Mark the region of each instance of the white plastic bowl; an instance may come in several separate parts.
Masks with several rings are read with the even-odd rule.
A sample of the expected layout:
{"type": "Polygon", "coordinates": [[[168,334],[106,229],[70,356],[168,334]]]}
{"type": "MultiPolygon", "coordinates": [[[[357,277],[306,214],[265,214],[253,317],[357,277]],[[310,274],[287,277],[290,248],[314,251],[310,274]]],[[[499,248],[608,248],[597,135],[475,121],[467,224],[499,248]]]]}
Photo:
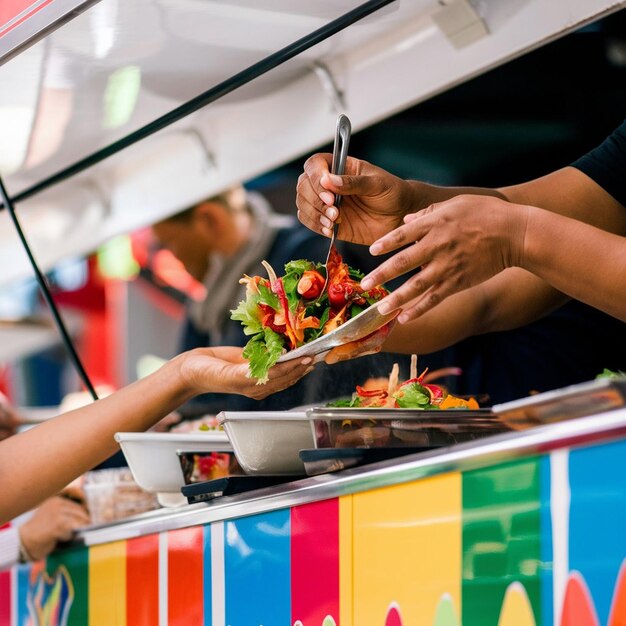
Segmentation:
{"type": "Polygon", "coordinates": [[[299,411],[252,411],[240,412],[226,411],[218,414],[218,422],[222,424],[232,444],[239,464],[247,474],[305,475],[305,468],[299,456],[300,450],[315,447],[310,423],[305,412],[299,411]]]}
{"type": "Polygon", "coordinates": [[[232,451],[233,447],[228,440],[226,433],[212,431],[203,433],[143,433],[119,432],[115,434],[115,439],[120,445],[136,482],[146,491],[162,493],[180,493],[180,489],[184,484],[184,479],[177,452],[206,451],[232,451]]]}

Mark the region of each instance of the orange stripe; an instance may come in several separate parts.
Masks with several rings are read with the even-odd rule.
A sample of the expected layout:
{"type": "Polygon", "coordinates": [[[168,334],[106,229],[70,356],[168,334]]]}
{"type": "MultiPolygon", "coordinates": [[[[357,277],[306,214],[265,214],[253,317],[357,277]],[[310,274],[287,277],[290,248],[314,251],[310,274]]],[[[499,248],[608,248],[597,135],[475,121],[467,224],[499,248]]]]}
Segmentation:
{"type": "Polygon", "coordinates": [[[153,626],[159,623],[159,608],[158,593],[159,589],[158,572],[158,558],[159,554],[158,535],[149,535],[127,541],[127,559],[126,564],[127,586],[127,623],[131,626],[153,626]]]}
{"type": "Polygon", "coordinates": [[[168,620],[169,626],[202,626],[203,620],[203,527],[193,527],[168,532],[168,620]]]}

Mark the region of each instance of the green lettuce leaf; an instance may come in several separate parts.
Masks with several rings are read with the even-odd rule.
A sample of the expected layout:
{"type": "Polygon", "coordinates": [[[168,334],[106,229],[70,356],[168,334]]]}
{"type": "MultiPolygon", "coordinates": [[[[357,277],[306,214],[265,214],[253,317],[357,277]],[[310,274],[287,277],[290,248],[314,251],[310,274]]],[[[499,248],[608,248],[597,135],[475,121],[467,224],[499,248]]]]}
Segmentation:
{"type": "Polygon", "coordinates": [[[626,377],[626,373],[621,371],[613,371],[607,368],[604,368],[603,372],[597,375],[596,379],[608,378],[609,379],[618,379],[626,377]]]}
{"type": "Polygon", "coordinates": [[[241,301],[236,309],[231,310],[231,319],[241,322],[245,335],[254,335],[263,331],[263,327],[258,315],[258,310],[259,296],[255,294],[249,294],[246,300],[241,301]]]}
{"type": "Polygon", "coordinates": [[[411,384],[404,385],[393,395],[397,403],[400,408],[429,409],[427,410],[438,409],[439,407],[430,403],[430,395],[427,389],[426,389],[417,383],[409,383],[411,384]]]}
{"type": "Polygon", "coordinates": [[[250,375],[257,379],[257,384],[265,384],[268,380],[268,374],[269,370],[277,361],[283,351],[283,342],[281,336],[269,328],[263,328],[263,332],[257,334],[248,341],[243,351],[243,356],[249,360],[249,367],[250,375]]]}

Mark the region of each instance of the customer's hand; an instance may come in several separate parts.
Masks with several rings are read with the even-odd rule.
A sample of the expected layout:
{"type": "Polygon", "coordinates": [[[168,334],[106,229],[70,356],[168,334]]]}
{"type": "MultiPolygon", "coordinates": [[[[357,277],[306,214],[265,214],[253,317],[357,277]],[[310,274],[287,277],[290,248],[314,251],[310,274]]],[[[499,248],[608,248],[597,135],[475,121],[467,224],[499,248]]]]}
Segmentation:
{"type": "Polygon", "coordinates": [[[77,529],[89,524],[90,518],[84,506],[65,497],[57,496],[45,501],[34,513],[32,517],[19,528],[20,540],[29,556],[34,560],[39,560],[45,557],[53,551],[58,542],[70,540],[77,529]]]}
{"type": "Polygon", "coordinates": [[[494,197],[470,195],[461,195],[444,202],[433,205],[417,213],[408,215],[404,219],[405,224],[375,242],[370,248],[372,254],[379,255],[403,248],[362,280],[361,285],[366,289],[393,279],[417,268],[422,269],[378,305],[381,312],[404,308],[397,321],[404,323],[421,315],[438,304],[448,296],[483,282],[506,268],[521,265],[528,214],[532,207],[512,204],[494,197]]]}
{"type": "Polygon", "coordinates": [[[199,348],[181,355],[181,373],[188,383],[198,394],[207,392],[236,393],[255,399],[262,399],[272,394],[288,388],[313,369],[311,357],[279,363],[270,369],[268,382],[259,386],[254,378],[249,377],[248,363],[243,356],[242,348],[228,347],[217,347],[215,348],[199,348]]]}
{"type": "Polygon", "coordinates": [[[20,420],[18,412],[13,407],[4,394],[0,393],[0,441],[9,437],[15,434],[17,426],[20,424],[20,420]]]}
{"type": "Polygon", "coordinates": [[[331,229],[339,213],[334,205],[336,193],[343,196],[340,212],[338,238],[360,244],[369,244],[402,224],[402,219],[405,214],[424,208],[428,203],[418,196],[419,183],[408,182],[364,161],[349,157],[346,162],[345,175],[339,177],[330,174],[332,154],[315,154],[305,162],[304,169],[298,180],[296,201],[299,220],[310,229],[326,236],[331,236],[331,229]]]}

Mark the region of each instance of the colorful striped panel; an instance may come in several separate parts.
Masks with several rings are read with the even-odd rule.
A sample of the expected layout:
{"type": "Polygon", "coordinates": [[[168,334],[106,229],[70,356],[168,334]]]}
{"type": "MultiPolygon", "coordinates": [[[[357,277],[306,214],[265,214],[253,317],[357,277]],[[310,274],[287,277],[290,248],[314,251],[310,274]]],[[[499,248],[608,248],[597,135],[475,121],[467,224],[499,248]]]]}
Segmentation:
{"type": "Polygon", "coordinates": [[[412,483],[353,495],[354,542],[353,547],[354,612],[353,623],[359,626],[380,626],[386,623],[401,623],[412,626],[432,626],[442,596],[449,594],[456,612],[460,614],[461,585],[461,476],[453,473],[412,483]]]}
{"type": "MultiPolygon", "coordinates": [[[[90,580],[89,569],[89,558],[90,550],[86,548],[76,548],[53,554],[46,561],[46,573],[51,578],[57,577],[64,567],[73,589],[73,596],[69,605],[69,612],[66,626],[94,626],[89,621],[89,584],[90,580]]],[[[32,571],[31,580],[36,576],[36,571],[32,571]]],[[[121,624],[125,624],[124,620],[121,624]]]]}
{"type": "Polygon", "coordinates": [[[168,532],[168,626],[177,626],[202,625],[204,617],[203,597],[204,593],[203,582],[203,558],[204,536],[202,527],[191,527],[168,532]]]}
{"type": "Polygon", "coordinates": [[[149,535],[127,541],[126,550],[126,564],[127,598],[126,610],[127,622],[128,626],[154,626],[158,624],[159,608],[159,597],[158,560],[159,554],[158,535],[149,535]]]}
{"type": "Polygon", "coordinates": [[[290,511],[285,509],[230,521],[224,523],[224,563],[226,624],[230,626],[284,626],[290,624],[291,612],[290,563],[290,511]]]}
{"type": "Polygon", "coordinates": [[[459,549],[463,557],[463,603],[462,620],[463,626],[497,626],[507,589],[514,581],[522,584],[532,606],[534,620],[541,624],[541,580],[543,569],[541,558],[541,472],[550,468],[538,460],[532,459],[474,471],[463,474],[463,545],[459,549]]]}
{"type": "MultiPolygon", "coordinates": [[[[126,626],[126,545],[124,541],[92,546],[89,551],[89,626],[126,626]]],[[[131,624],[127,626],[135,626],[131,624]]]]}
{"type": "MultiPolygon", "coordinates": [[[[15,568],[14,573],[13,584],[17,587],[14,591],[13,596],[17,604],[15,608],[15,614],[14,618],[16,622],[15,626],[29,626],[28,596],[30,589],[31,572],[35,568],[30,564],[25,565],[20,565],[15,568]]],[[[68,611],[72,608],[69,606],[68,611]]]]}
{"type": "Polygon", "coordinates": [[[291,508],[291,584],[292,624],[299,620],[303,624],[322,624],[326,616],[331,616],[335,621],[339,621],[339,506],[338,499],[334,499],[291,508]]]}
{"type": "Polygon", "coordinates": [[[350,495],[339,498],[339,572],[340,576],[339,585],[339,612],[339,622],[340,626],[353,626],[353,595],[354,591],[353,580],[353,496],[350,495]]]}
{"type": "Polygon", "coordinates": [[[212,614],[213,606],[212,599],[213,587],[212,564],[211,537],[211,526],[207,525],[203,527],[203,593],[204,623],[205,626],[212,626],[212,614]]]}
{"type": "Polygon", "coordinates": [[[589,589],[601,624],[607,624],[611,603],[621,564],[626,555],[626,442],[611,443],[572,451],[570,455],[570,466],[569,470],[571,490],[569,549],[569,569],[579,572],[589,589]]]}

